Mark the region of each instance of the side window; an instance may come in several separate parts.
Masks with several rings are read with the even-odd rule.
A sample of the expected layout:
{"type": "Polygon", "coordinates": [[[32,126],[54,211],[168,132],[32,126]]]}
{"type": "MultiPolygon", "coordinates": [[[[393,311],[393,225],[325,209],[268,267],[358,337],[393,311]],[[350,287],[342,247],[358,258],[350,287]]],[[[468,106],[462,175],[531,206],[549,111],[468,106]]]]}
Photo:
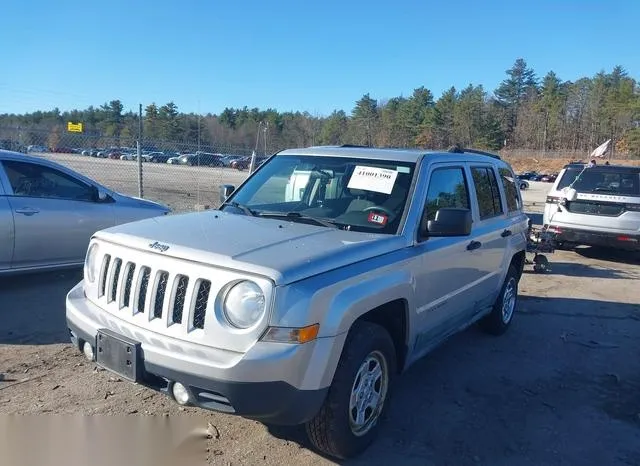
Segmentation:
{"type": "Polygon", "coordinates": [[[503,210],[502,203],[496,177],[494,172],[491,168],[483,167],[475,167],[471,169],[476,190],[480,216],[481,221],[487,219],[503,214],[503,210]]]}
{"type": "Polygon", "coordinates": [[[94,201],[94,193],[92,189],[84,183],[64,173],[54,169],[37,164],[32,163],[9,161],[2,162],[10,184],[15,196],[64,199],[86,201],[94,201]]]}
{"type": "Polygon", "coordinates": [[[499,171],[503,186],[505,191],[507,206],[509,212],[513,212],[519,210],[521,206],[521,203],[517,188],[515,176],[509,169],[505,168],[500,168],[499,171]]]}
{"type": "Polygon", "coordinates": [[[467,185],[465,175],[462,168],[438,168],[432,172],[429,184],[425,209],[428,220],[434,220],[436,212],[442,208],[464,208],[469,209],[469,198],[467,185]]]}

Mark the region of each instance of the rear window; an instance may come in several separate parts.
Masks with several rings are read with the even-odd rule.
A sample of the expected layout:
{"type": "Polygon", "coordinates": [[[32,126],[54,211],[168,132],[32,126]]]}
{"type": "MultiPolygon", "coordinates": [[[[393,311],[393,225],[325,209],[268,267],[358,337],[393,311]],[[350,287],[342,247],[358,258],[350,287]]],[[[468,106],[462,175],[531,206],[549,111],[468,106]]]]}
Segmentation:
{"type": "Polygon", "coordinates": [[[588,193],[606,193],[624,196],[636,196],[640,197],[640,172],[618,171],[611,169],[606,170],[595,168],[580,169],[576,168],[569,168],[564,173],[558,185],[559,190],[569,186],[573,183],[572,187],[579,192],[588,193]]]}

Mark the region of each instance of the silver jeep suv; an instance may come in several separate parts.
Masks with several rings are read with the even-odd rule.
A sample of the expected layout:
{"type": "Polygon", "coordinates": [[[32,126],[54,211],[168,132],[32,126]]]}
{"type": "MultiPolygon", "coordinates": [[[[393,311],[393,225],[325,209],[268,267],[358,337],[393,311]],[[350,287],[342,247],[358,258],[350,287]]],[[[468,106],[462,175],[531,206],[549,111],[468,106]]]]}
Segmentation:
{"type": "Polygon", "coordinates": [[[89,359],[129,380],[165,392],[177,402],[243,416],[269,424],[304,425],[311,441],[323,453],[342,459],[362,452],[375,438],[394,378],[453,334],[477,322],[490,334],[502,334],[512,323],[525,256],[528,220],[523,212],[519,188],[511,167],[497,156],[476,151],[433,152],[350,147],[315,147],[282,151],[270,158],[238,188],[223,186],[221,209],[135,222],[96,233],[88,249],[83,280],[67,296],[67,319],[72,341],[89,359]]]}
{"type": "Polygon", "coordinates": [[[556,236],[557,242],[562,246],[577,244],[608,247],[634,251],[640,251],[640,167],[615,165],[599,165],[571,164],[564,167],[549,193],[546,200],[543,222],[556,236]]]}

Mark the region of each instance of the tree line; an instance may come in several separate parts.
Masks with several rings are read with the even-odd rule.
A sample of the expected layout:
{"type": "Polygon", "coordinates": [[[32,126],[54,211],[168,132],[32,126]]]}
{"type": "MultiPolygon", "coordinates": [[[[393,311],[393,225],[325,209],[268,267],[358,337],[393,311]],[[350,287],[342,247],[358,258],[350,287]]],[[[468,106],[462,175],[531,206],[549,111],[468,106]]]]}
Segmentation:
{"type": "MultiPolygon", "coordinates": [[[[143,113],[143,137],[148,140],[195,144],[217,147],[253,148],[261,131],[259,149],[270,151],[286,147],[328,144],[352,144],[387,147],[443,148],[455,144],[492,150],[525,149],[540,151],[589,151],[607,139],[612,139],[614,152],[640,156],[640,85],[621,66],[573,81],[565,81],[551,71],[541,77],[522,59],[517,59],[497,88],[490,93],[481,85],[469,85],[463,89],[449,88],[438,99],[424,86],[414,90],[411,95],[378,100],[367,93],[358,99],[350,111],[336,110],[329,115],[320,117],[304,112],[279,112],[273,109],[226,108],[219,114],[181,113],[173,101],[160,106],[153,103],[145,107],[143,113]]],[[[47,142],[57,144],[66,134],[66,121],[83,122],[86,137],[94,137],[96,141],[108,141],[131,146],[137,138],[139,121],[136,112],[125,112],[121,101],[114,100],[98,107],[62,112],[57,109],[17,115],[0,114],[0,129],[19,128],[25,144],[42,143],[43,132],[47,134],[47,142]]]]}

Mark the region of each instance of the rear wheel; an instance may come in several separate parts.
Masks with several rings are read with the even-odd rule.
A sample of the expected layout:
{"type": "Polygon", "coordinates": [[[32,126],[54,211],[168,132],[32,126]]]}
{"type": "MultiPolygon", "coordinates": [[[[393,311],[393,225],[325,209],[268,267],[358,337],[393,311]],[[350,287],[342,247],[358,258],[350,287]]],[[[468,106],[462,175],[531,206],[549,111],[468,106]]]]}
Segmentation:
{"type": "Polygon", "coordinates": [[[344,459],[358,455],[372,443],[377,434],[380,420],[388,401],[390,388],[396,369],[396,356],[394,344],[388,332],[381,326],[367,322],[356,322],[350,332],[325,402],[316,416],[305,425],[310,442],[320,451],[335,458],[344,459]]]}
{"type": "Polygon", "coordinates": [[[489,314],[480,321],[481,328],[488,333],[495,335],[500,335],[506,332],[511,323],[517,304],[519,277],[518,273],[513,263],[509,268],[499,296],[494,305],[490,314],[489,314]]]}

